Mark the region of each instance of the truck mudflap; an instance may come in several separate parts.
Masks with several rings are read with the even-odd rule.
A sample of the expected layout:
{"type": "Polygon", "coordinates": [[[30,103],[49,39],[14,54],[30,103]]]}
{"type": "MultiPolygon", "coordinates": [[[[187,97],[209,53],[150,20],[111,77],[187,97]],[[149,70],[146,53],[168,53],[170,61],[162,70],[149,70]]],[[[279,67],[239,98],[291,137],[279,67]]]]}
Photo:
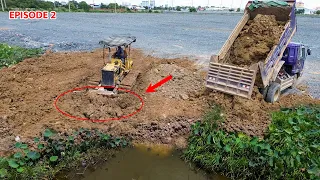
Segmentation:
{"type": "Polygon", "coordinates": [[[249,68],[245,68],[212,62],[211,61],[209,68],[206,84],[206,87],[212,89],[223,92],[228,94],[235,95],[247,98],[251,98],[252,93],[254,86],[254,84],[258,67],[257,64],[249,68]]]}

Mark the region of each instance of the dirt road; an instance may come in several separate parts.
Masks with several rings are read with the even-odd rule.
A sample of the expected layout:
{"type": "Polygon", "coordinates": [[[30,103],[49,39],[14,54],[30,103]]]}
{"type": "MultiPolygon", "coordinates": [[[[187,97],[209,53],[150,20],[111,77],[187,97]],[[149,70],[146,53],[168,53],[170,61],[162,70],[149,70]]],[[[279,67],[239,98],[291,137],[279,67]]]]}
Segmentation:
{"type": "MultiPolygon", "coordinates": [[[[100,70],[103,65],[101,49],[93,52],[63,53],[48,53],[38,58],[28,59],[14,66],[0,70],[0,152],[9,151],[15,137],[19,135],[22,140],[28,140],[40,134],[47,127],[64,132],[68,132],[78,128],[98,128],[112,134],[130,137],[136,142],[147,142],[171,144],[179,146],[185,146],[190,124],[200,119],[204,112],[208,110],[213,103],[221,105],[225,111],[226,121],[224,125],[228,131],[242,131],[250,135],[257,135],[262,136],[270,120],[270,112],[282,106],[295,106],[301,104],[320,104],[320,100],[314,100],[305,95],[299,97],[291,95],[282,97],[280,102],[272,105],[265,103],[258,94],[254,95],[252,100],[243,99],[205,90],[204,85],[205,73],[186,59],[176,59],[172,60],[160,59],[144,55],[140,50],[133,50],[134,69],[141,72],[133,90],[143,98],[145,105],[141,112],[130,118],[120,121],[115,121],[103,123],[94,123],[90,121],[79,121],[68,118],[62,115],[54,108],[53,103],[56,97],[63,92],[74,88],[88,85],[91,80],[100,80],[100,70]],[[161,87],[156,93],[146,94],[145,90],[149,84],[156,82],[169,74],[173,75],[173,80],[161,87]]],[[[107,104],[97,96],[91,96],[84,94],[67,96],[59,102],[63,108],[73,115],[85,116],[89,114],[101,118],[121,115],[136,108],[136,103],[127,98],[116,100],[104,100],[110,104],[107,104]]]]}

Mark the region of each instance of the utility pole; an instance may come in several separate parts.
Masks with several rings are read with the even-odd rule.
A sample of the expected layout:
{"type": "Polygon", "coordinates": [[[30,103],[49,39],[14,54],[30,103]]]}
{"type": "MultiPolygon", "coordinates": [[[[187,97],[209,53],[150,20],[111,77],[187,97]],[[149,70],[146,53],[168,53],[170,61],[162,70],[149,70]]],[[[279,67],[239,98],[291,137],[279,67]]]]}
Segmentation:
{"type": "Polygon", "coordinates": [[[69,3],[69,12],[71,12],[70,7],[70,0],[69,1],[68,5],[69,3]]]}
{"type": "Polygon", "coordinates": [[[3,0],[1,0],[2,11],[4,11],[3,0]]]}
{"type": "Polygon", "coordinates": [[[116,12],[116,4],[117,6],[116,0],[115,1],[115,14],[116,12]]]}
{"type": "Polygon", "coordinates": [[[6,0],[2,0],[4,1],[4,6],[7,10],[6,0]]]}

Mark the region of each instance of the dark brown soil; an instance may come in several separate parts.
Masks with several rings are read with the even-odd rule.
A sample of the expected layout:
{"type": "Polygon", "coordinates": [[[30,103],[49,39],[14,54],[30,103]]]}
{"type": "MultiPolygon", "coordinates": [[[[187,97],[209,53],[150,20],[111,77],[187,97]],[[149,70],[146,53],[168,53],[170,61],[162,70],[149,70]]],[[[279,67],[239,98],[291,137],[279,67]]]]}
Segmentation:
{"type": "Polygon", "coordinates": [[[283,31],[284,27],[284,23],[280,21],[276,21],[275,15],[264,15],[258,14],[253,20],[249,20],[243,29],[239,36],[235,41],[229,52],[230,54],[229,58],[226,62],[234,65],[243,66],[249,66],[262,60],[266,59],[269,53],[275,44],[277,44],[280,37],[283,31]]]}

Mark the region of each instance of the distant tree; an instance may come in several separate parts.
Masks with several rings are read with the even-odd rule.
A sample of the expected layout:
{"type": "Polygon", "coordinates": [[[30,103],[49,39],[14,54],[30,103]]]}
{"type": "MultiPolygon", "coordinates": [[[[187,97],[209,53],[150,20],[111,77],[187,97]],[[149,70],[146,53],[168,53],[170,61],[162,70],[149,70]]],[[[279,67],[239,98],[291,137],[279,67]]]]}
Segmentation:
{"type": "Polygon", "coordinates": [[[58,1],[55,1],[54,4],[55,7],[60,7],[61,5],[62,4],[58,1]]]}
{"type": "Polygon", "coordinates": [[[240,12],[240,8],[237,8],[236,12],[240,12]]]}
{"type": "Polygon", "coordinates": [[[107,8],[110,9],[115,9],[115,6],[118,10],[119,9],[119,5],[116,3],[112,3],[108,4],[107,8]]]}
{"type": "Polygon", "coordinates": [[[297,9],[295,10],[296,14],[304,14],[305,13],[305,9],[297,9]]]}
{"type": "MultiPolygon", "coordinates": [[[[76,10],[77,9],[74,3],[70,1],[68,5],[66,6],[69,6],[70,3],[70,8],[71,10],[76,10]]],[[[66,7],[68,8],[69,8],[69,7],[66,7]]]]}
{"type": "Polygon", "coordinates": [[[181,7],[179,6],[177,6],[176,9],[177,11],[181,11],[181,7]]]}
{"type": "Polygon", "coordinates": [[[80,8],[79,7],[79,3],[77,1],[73,0],[73,3],[76,9],[80,8]]]}
{"type": "Polygon", "coordinates": [[[320,15],[320,10],[319,10],[315,12],[316,14],[320,15]]]}
{"type": "Polygon", "coordinates": [[[147,6],[142,6],[147,10],[150,8],[147,6]]]}
{"type": "Polygon", "coordinates": [[[189,10],[189,12],[197,12],[196,8],[194,7],[190,7],[189,10]]]}
{"type": "Polygon", "coordinates": [[[100,6],[101,9],[107,9],[108,6],[105,4],[101,3],[100,6]]]}
{"type": "Polygon", "coordinates": [[[89,11],[91,6],[86,3],[85,1],[81,1],[78,6],[79,9],[83,9],[86,13],[87,12],[89,11]]]}

